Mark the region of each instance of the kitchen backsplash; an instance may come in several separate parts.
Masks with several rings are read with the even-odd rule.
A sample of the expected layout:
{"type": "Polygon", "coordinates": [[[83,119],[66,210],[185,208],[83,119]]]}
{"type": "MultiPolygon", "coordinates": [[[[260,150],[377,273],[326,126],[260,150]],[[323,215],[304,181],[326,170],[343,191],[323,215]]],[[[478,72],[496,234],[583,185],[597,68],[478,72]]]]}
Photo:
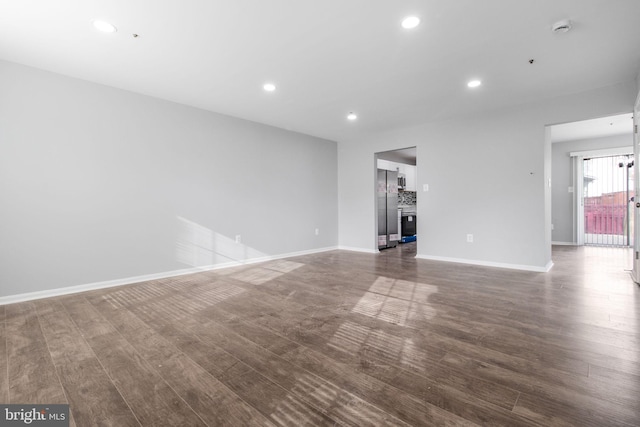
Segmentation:
{"type": "Polygon", "coordinates": [[[406,191],[402,192],[398,192],[398,205],[416,205],[416,192],[406,191]]]}

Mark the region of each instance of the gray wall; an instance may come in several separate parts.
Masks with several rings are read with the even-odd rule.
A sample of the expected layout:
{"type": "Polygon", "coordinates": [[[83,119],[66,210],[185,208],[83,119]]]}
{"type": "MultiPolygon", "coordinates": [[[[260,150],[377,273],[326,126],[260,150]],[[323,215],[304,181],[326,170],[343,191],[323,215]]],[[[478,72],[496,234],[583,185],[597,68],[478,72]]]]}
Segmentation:
{"type": "Polygon", "coordinates": [[[430,192],[418,191],[418,256],[464,260],[469,262],[503,264],[540,269],[548,265],[551,258],[551,192],[548,184],[551,174],[551,149],[545,125],[581,120],[631,111],[636,94],[635,83],[631,82],[499,111],[493,111],[471,117],[442,121],[346,141],[338,143],[339,179],[340,246],[371,251],[375,249],[375,216],[374,153],[417,145],[418,187],[429,183],[430,192]],[[474,234],[474,243],[466,243],[467,233],[474,234]]]}
{"type": "Polygon", "coordinates": [[[0,62],[0,296],[5,296],[229,262],[336,246],[338,242],[337,179],[337,148],[336,143],[50,73],[12,63],[0,62]],[[234,237],[240,233],[243,244],[235,244],[234,237]]]}
{"type": "Polygon", "coordinates": [[[552,241],[558,243],[576,243],[574,236],[575,221],[574,216],[574,193],[569,193],[568,188],[574,186],[573,177],[572,160],[568,154],[572,152],[594,150],[607,148],[628,147],[633,148],[633,134],[619,135],[607,137],[552,143],[552,175],[553,179],[552,194],[552,222],[554,226],[552,233],[552,241]]]}

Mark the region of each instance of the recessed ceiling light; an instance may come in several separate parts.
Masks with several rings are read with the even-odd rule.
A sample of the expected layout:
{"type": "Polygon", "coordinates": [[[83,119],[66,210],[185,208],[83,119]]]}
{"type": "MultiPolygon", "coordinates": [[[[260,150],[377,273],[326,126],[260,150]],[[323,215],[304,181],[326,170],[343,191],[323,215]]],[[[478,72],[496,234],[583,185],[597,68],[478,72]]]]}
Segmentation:
{"type": "Polygon", "coordinates": [[[478,87],[483,83],[479,80],[472,80],[468,82],[467,85],[470,88],[474,88],[478,87]]]}
{"type": "Polygon", "coordinates": [[[416,27],[420,24],[420,19],[418,17],[412,16],[411,16],[404,18],[401,24],[403,28],[407,29],[411,29],[416,27]]]}
{"type": "Polygon", "coordinates": [[[276,86],[274,84],[270,83],[267,83],[263,85],[263,88],[265,91],[272,92],[276,90],[276,86]]]}
{"type": "Polygon", "coordinates": [[[93,23],[94,28],[102,32],[109,33],[113,33],[117,31],[117,28],[113,25],[105,21],[99,20],[95,20],[91,23],[93,23]]]}
{"type": "Polygon", "coordinates": [[[347,119],[352,121],[357,119],[357,115],[355,113],[351,112],[347,115],[347,119]]]}

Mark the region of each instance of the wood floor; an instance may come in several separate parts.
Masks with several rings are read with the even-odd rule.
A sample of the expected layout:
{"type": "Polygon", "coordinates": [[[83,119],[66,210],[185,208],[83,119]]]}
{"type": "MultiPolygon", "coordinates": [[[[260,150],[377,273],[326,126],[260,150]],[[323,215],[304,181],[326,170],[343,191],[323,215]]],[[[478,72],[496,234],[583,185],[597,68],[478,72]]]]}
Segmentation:
{"type": "Polygon", "coordinates": [[[70,403],[73,426],[312,425],[400,426],[465,425],[518,426],[640,426],[640,290],[629,277],[630,252],[623,249],[554,247],[554,267],[548,275],[413,259],[415,243],[376,255],[336,251],[0,307],[0,403],[70,403]]]}

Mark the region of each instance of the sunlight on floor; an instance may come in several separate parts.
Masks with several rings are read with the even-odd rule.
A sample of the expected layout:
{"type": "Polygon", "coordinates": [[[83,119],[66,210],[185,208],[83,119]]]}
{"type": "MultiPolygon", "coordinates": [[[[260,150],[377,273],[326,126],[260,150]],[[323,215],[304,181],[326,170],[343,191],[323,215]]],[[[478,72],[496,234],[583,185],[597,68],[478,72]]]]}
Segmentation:
{"type": "Polygon", "coordinates": [[[231,274],[229,277],[254,285],[260,285],[277,278],[285,274],[293,271],[305,265],[304,264],[285,260],[277,260],[263,264],[259,267],[254,267],[231,274]]]}
{"type": "Polygon", "coordinates": [[[141,316],[152,319],[159,314],[168,319],[178,320],[186,316],[195,314],[206,308],[246,292],[246,289],[227,283],[214,283],[209,279],[191,275],[174,277],[170,279],[160,279],[122,288],[105,294],[101,298],[113,307],[117,309],[134,307],[141,316]],[[198,294],[198,299],[190,298],[192,294],[198,294]]]}
{"type": "Polygon", "coordinates": [[[270,416],[281,425],[322,425],[324,420],[319,413],[312,410],[309,406],[304,404],[288,393],[284,398],[279,401],[278,405],[270,416]]]}
{"type": "Polygon", "coordinates": [[[383,369],[385,365],[407,365],[413,368],[421,369],[426,361],[425,351],[418,348],[410,338],[400,337],[384,331],[367,327],[356,323],[347,321],[342,323],[326,345],[337,350],[352,355],[359,355],[366,365],[362,368],[370,368],[383,369]],[[384,364],[378,364],[371,360],[381,360],[384,364]]]}
{"type": "Polygon", "coordinates": [[[583,273],[583,286],[587,288],[608,293],[618,294],[616,293],[628,294],[632,291],[632,287],[628,287],[630,281],[624,280],[615,281],[611,280],[611,275],[615,275],[621,278],[630,278],[630,275],[633,263],[633,250],[629,248],[601,247],[592,246],[585,246],[581,248],[584,252],[583,273]]]}
{"type": "MultiPolygon", "coordinates": [[[[313,406],[337,420],[346,424],[363,426],[367,425],[374,426],[381,425],[386,418],[392,418],[381,410],[344,389],[310,374],[304,373],[296,376],[296,380],[290,391],[294,395],[301,396],[305,396],[307,401],[313,406]]],[[[280,412],[282,413],[284,408],[279,405],[280,412]]],[[[291,409],[291,405],[287,405],[287,409],[291,409]]],[[[296,421],[295,425],[303,425],[296,421]]]]}
{"type": "Polygon", "coordinates": [[[380,276],[350,311],[381,320],[390,323],[405,326],[413,320],[426,320],[435,316],[436,312],[428,306],[428,299],[430,295],[438,291],[437,286],[430,285],[384,277],[380,276]]]}

